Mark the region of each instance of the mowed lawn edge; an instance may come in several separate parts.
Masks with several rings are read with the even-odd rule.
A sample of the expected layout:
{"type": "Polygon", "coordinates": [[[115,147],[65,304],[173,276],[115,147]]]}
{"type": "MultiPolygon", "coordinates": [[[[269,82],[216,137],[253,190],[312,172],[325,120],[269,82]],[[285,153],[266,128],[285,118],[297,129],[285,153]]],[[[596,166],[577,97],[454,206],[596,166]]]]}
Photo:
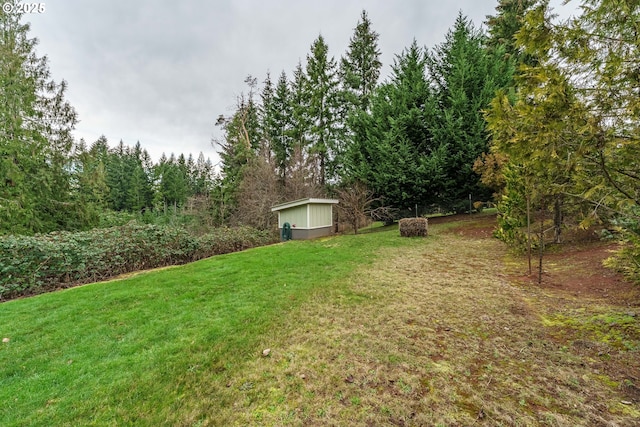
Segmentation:
{"type": "Polygon", "coordinates": [[[0,336],[9,340],[0,345],[0,425],[112,425],[131,424],[154,425],[197,419],[201,414],[190,413],[201,393],[215,394],[217,388],[225,386],[227,377],[246,362],[260,355],[259,343],[263,334],[282,324],[282,318],[309,298],[346,289],[349,275],[380,258],[386,247],[421,244],[415,240],[401,239],[395,230],[354,236],[341,236],[307,242],[291,242],[214,257],[183,266],[147,272],[129,278],[94,284],[0,304],[0,336]]]}

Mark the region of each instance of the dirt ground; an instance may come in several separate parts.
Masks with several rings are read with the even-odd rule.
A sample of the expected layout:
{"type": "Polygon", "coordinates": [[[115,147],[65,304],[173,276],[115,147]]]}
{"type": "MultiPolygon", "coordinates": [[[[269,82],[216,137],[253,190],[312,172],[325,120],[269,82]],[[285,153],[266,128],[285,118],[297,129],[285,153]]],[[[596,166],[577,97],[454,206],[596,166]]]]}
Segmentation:
{"type": "MultiPolygon", "coordinates": [[[[624,316],[635,319],[635,326],[633,330],[625,325],[617,325],[615,317],[609,319],[599,318],[598,328],[620,329],[637,340],[637,327],[640,314],[640,286],[629,282],[619,273],[603,266],[603,261],[614,254],[619,244],[586,238],[574,239],[567,237],[567,243],[554,246],[549,253],[543,254],[542,281],[538,284],[538,253],[532,255],[532,274],[528,274],[528,261],[526,256],[511,255],[506,263],[509,267],[509,279],[529,291],[532,296],[544,301],[545,308],[537,307],[541,314],[551,316],[566,313],[585,321],[585,325],[569,322],[572,327],[567,328],[566,324],[551,330],[548,338],[559,344],[571,346],[574,351],[592,360],[601,360],[593,366],[606,377],[621,379],[619,389],[628,402],[640,402],[640,360],[620,359],[610,354],[603,354],[602,349],[592,341],[584,340],[585,336],[603,335],[590,326],[587,317],[594,306],[619,313],[624,316]]],[[[495,225],[495,217],[488,216],[479,220],[468,219],[461,226],[453,228],[451,232],[463,236],[476,239],[491,238],[495,225]]],[[[438,218],[430,223],[441,223],[464,220],[464,216],[438,218]]],[[[635,353],[640,349],[634,348],[635,353]]]]}
{"type": "MultiPolygon", "coordinates": [[[[538,253],[532,254],[532,274],[528,275],[528,263],[526,257],[514,257],[512,264],[520,260],[521,265],[515,266],[510,277],[522,285],[532,285],[555,292],[560,299],[566,294],[576,297],[593,298],[600,299],[604,302],[636,309],[640,316],[640,287],[628,281],[620,274],[603,266],[603,262],[606,258],[611,257],[618,247],[616,243],[581,238],[579,242],[572,241],[570,237],[568,243],[554,246],[552,253],[546,253],[543,257],[543,266],[542,283],[538,285],[538,253]]],[[[450,231],[461,236],[478,239],[491,238],[496,225],[494,216],[485,216],[480,219],[466,215],[431,218],[428,224],[440,224],[449,222],[462,221],[462,225],[450,231]]]]}

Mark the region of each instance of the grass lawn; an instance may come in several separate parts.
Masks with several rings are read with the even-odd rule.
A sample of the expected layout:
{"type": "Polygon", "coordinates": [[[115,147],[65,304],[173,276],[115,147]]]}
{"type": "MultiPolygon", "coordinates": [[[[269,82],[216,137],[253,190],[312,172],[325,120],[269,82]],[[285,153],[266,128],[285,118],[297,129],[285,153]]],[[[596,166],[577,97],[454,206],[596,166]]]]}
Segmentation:
{"type": "Polygon", "coordinates": [[[150,425],[492,425],[611,425],[630,426],[640,424],[640,407],[633,393],[638,380],[624,366],[638,367],[638,318],[626,309],[591,300],[581,301],[578,307],[559,311],[548,293],[534,292],[509,281],[504,247],[493,239],[465,237],[452,232],[452,224],[433,225],[428,239],[401,239],[396,229],[303,242],[296,241],[220,256],[183,266],[144,273],[127,278],[0,304],[0,338],[9,338],[0,347],[0,426],[150,425]],[[604,328],[616,330],[620,341],[605,340],[604,328]],[[583,323],[588,333],[574,336],[583,323]]]}

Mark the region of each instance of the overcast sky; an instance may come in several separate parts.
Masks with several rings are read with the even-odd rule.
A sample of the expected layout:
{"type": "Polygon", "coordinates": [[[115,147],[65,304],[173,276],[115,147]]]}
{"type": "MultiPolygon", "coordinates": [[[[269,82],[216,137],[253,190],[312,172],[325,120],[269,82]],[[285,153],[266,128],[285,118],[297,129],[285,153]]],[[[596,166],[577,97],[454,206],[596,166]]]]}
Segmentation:
{"type": "Polygon", "coordinates": [[[431,48],[442,42],[447,31],[452,26],[459,10],[480,27],[488,14],[494,14],[497,0],[280,0],[261,1],[257,0],[210,1],[200,0],[45,0],[45,13],[25,15],[23,19],[31,23],[31,36],[39,38],[38,54],[48,56],[51,72],[55,81],[66,80],[69,84],[67,98],[76,109],[80,120],[75,133],[76,139],[83,138],[90,144],[104,134],[112,147],[121,140],[132,147],[138,140],[156,162],[163,152],[198,156],[201,151],[215,163],[219,160],[211,139],[220,139],[223,133],[213,125],[218,116],[232,114],[236,98],[245,89],[244,78],[250,74],[263,81],[268,70],[275,81],[283,69],[289,76],[299,60],[304,64],[312,42],[322,34],[336,60],[344,54],[363,9],[367,10],[374,29],[378,33],[383,65],[382,79],[387,78],[393,58],[415,39],[419,45],[431,48]]]}

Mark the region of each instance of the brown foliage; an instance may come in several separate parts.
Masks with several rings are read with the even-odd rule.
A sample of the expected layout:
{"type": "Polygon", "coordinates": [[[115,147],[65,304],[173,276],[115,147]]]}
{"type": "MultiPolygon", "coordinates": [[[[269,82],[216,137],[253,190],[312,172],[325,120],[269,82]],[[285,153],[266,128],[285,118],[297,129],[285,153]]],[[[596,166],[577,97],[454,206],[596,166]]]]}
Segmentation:
{"type": "Polygon", "coordinates": [[[374,197],[373,192],[369,190],[365,184],[357,182],[344,188],[337,190],[337,195],[340,202],[336,207],[339,216],[339,220],[350,225],[356,235],[360,228],[366,224],[372,212],[371,205],[376,201],[381,199],[374,197]]]}
{"type": "Polygon", "coordinates": [[[399,220],[399,225],[400,235],[403,237],[426,237],[428,234],[428,220],[425,218],[407,218],[399,220]]]}
{"type": "Polygon", "coordinates": [[[245,170],[242,182],[239,187],[237,198],[237,207],[233,217],[233,222],[253,227],[264,230],[275,228],[277,219],[271,211],[271,207],[283,201],[278,177],[270,164],[261,156],[251,160],[245,170]]]}
{"type": "Polygon", "coordinates": [[[507,156],[501,153],[484,153],[475,160],[473,167],[474,172],[481,176],[481,183],[495,191],[494,196],[500,195],[503,191],[506,184],[504,175],[502,169],[507,161],[507,156]]]}

